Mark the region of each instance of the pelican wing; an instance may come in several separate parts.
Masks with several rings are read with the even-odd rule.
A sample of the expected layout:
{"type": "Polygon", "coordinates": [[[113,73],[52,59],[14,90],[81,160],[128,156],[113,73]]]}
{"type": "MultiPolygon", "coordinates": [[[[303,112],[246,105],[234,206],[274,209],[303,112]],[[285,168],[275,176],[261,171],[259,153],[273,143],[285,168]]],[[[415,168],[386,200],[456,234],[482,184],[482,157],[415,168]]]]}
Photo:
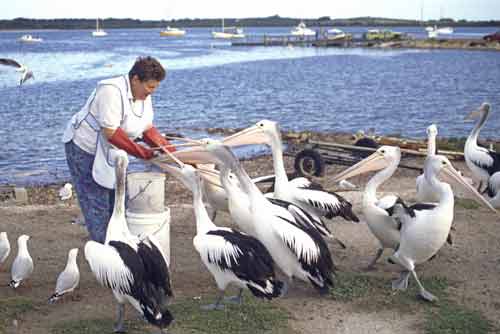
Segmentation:
{"type": "Polygon", "coordinates": [[[197,236],[194,240],[195,247],[201,255],[206,254],[208,262],[219,267],[221,270],[230,270],[239,278],[246,281],[257,281],[269,278],[274,276],[273,261],[271,256],[263,244],[255,238],[243,233],[227,228],[218,228],[220,229],[210,231],[203,235],[197,236]]]}
{"type": "MultiPolygon", "coordinates": [[[[85,257],[94,275],[100,284],[110,288],[122,294],[130,295],[136,278],[132,272],[143,273],[142,264],[137,256],[131,255],[126,264],[121,254],[122,252],[124,257],[126,251],[121,252],[117,249],[125,249],[129,246],[121,242],[113,241],[108,245],[104,245],[94,241],[88,241],[84,249],[85,257]]],[[[127,253],[135,253],[132,249],[127,253]]]]}
{"type": "Polygon", "coordinates": [[[298,177],[289,181],[289,184],[295,186],[293,187],[299,188],[310,189],[308,188],[315,189],[321,189],[322,191],[323,187],[320,184],[311,182],[311,181],[304,177],[298,177]]]}
{"type": "Polygon", "coordinates": [[[148,289],[146,289],[146,293],[153,291],[161,292],[159,293],[151,293],[150,299],[160,295],[165,295],[171,297],[174,295],[171,287],[169,270],[166,258],[158,241],[154,236],[150,236],[138,245],[138,255],[141,259],[144,266],[144,275],[147,279],[148,289]]]}
{"type": "Polygon", "coordinates": [[[303,266],[311,266],[319,260],[321,251],[320,246],[317,242],[320,238],[324,242],[319,233],[314,234],[314,230],[304,230],[301,225],[297,224],[292,220],[282,217],[277,217],[279,224],[271,224],[272,231],[280,237],[280,238],[295,255],[303,266]]]}
{"type": "Polygon", "coordinates": [[[329,219],[339,216],[352,221],[358,222],[359,220],[353,212],[351,203],[341,196],[333,192],[330,192],[323,190],[311,188],[295,188],[293,191],[293,196],[297,202],[293,201],[302,206],[310,206],[319,211],[321,215],[329,219]]]}
{"type": "Polygon", "coordinates": [[[302,228],[307,230],[312,228],[318,231],[322,235],[326,236],[331,237],[331,232],[326,225],[320,218],[315,215],[311,214],[300,207],[292,203],[278,199],[277,199],[267,194],[265,195],[271,203],[279,207],[286,209],[292,215],[294,224],[302,228]]]}
{"type": "Polygon", "coordinates": [[[484,147],[478,146],[477,145],[477,149],[468,151],[469,155],[469,159],[473,164],[482,169],[489,171],[495,164],[495,158],[497,155],[495,152],[491,151],[484,147]]]}
{"type": "Polygon", "coordinates": [[[20,64],[16,61],[12,59],[4,58],[0,58],[0,63],[1,65],[12,66],[17,68],[21,68],[23,66],[20,64]]]}

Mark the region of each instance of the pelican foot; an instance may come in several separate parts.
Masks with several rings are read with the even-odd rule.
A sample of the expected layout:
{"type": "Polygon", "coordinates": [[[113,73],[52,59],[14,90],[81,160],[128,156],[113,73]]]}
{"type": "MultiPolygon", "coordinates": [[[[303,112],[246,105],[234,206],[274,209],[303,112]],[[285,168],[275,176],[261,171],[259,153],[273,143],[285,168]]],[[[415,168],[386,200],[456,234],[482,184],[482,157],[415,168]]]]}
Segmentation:
{"type": "Polygon", "coordinates": [[[283,284],[282,289],[281,289],[279,297],[283,297],[287,295],[289,290],[289,285],[288,283],[284,281],[283,284]]]}
{"type": "Polygon", "coordinates": [[[426,301],[430,302],[434,302],[438,301],[438,298],[429,292],[425,290],[421,290],[417,296],[418,297],[426,301]]]}
{"type": "Polygon", "coordinates": [[[118,324],[116,325],[115,325],[113,330],[115,334],[116,333],[125,333],[127,332],[125,326],[122,324],[118,324]]]}
{"type": "Polygon", "coordinates": [[[219,303],[216,304],[202,305],[200,308],[205,311],[220,310],[224,310],[225,306],[223,304],[219,303]]]}

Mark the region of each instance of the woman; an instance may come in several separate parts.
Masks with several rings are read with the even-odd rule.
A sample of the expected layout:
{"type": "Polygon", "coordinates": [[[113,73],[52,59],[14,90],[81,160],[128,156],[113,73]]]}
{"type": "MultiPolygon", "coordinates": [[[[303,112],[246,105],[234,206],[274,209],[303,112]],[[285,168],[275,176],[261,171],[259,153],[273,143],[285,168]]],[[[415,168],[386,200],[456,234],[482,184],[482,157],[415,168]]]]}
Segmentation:
{"type": "MultiPolygon", "coordinates": [[[[154,155],[154,150],[135,143],[134,139],[142,136],[144,142],[151,147],[158,147],[170,144],[158,131],[153,125],[153,109],[150,95],[155,91],[166,74],[165,70],[157,60],[151,57],[139,57],[127,75],[100,81],[82,109],[71,118],[63,135],[67,162],[88,231],[92,240],[104,243],[107,226],[113,210],[115,180],[114,161],[114,154],[118,148],[138,158],[146,160],[151,159],[154,155]]],[[[173,147],[168,150],[173,151],[173,147]]]]}

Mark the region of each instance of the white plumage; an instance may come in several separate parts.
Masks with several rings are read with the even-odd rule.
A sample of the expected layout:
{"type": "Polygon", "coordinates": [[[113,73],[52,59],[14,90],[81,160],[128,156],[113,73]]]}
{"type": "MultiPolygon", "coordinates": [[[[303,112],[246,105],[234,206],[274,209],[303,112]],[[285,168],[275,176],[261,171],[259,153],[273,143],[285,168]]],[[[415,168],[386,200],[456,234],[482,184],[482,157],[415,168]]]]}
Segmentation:
{"type": "Polygon", "coordinates": [[[280,130],[277,122],[266,120],[262,120],[255,125],[231,136],[224,139],[223,143],[230,146],[253,144],[266,144],[270,146],[272,151],[274,171],[276,176],[275,181],[273,197],[279,199],[292,203],[318,218],[318,228],[322,234],[330,236],[330,232],[326,226],[319,218],[324,217],[330,219],[334,217],[340,216],[349,221],[359,221],[355,214],[353,213],[351,204],[341,196],[332,192],[325,191],[320,185],[301,177],[289,181],[285,168],[283,157],[283,151],[280,130]]]}
{"type": "Polygon", "coordinates": [[[7,232],[1,232],[0,235],[0,265],[8,258],[11,249],[9,240],[7,234],[7,232]]]}
{"type": "Polygon", "coordinates": [[[382,146],[376,150],[373,154],[347,169],[334,177],[334,181],[346,179],[361,174],[372,171],[380,171],[373,176],[369,181],[366,186],[363,194],[362,207],[363,214],[370,230],[379,242],[380,246],[375,256],[366,269],[372,269],[386,248],[394,249],[399,245],[400,234],[398,224],[390,215],[390,211],[398,199],[398,196],[389,195],[378,200],[376,192],[379,186],[391,177],[398,167],[401,157],[400,147],[382,146]]]}
{"type": "Polygon", "coordinates": [[[28,249],[27,242],[30,238],[27,234],[19,236],[17,241],[18,247],[18,252],[16,258],[12,264],[11,271],[11,281],[9,285],[14,289],[18,287],[25,280],[29,278],[32,273],[34,268],[33,261],[29,253],[28,249]]]}
{"type": "Polygon", "coordinates": [[[78,248],[73,248],[68,253],[67,263],[65,268],[59,275],[57,279],[54,293],[49,299],[49,303],[54,303],[64,295],[73,292],[78,285],[80,280],[80,274],[77,262],[78,248]]]}
{"type": "Polygon", "coordinates": [[[250,229],[248,233],[258,239],[267,249],[275,262],[290,280],[295,277],[310,283],[321,293],[326,293],[333,284],[334,267],[328,247],[318,231],[311,223],[309,214],[298,207],[295,215],[288,207],[295,205],[284,201],[274,199],[270,201],[258,189],[240,165],[237,159],[226,146],[216,143],[211,143],[206,147],[219,161],[221,165],[221,179],[229,198],[229,209],[234,221],[240,226],[240,222],[246,222],[242,225],[250,229]],[[237,176],[239,185],[230,179],[230,170],[237,176]],[[237,211],[232,204],[238,204],[237,211]]]}
{"type": "Polygon", "coordinates": [[[99,283],[112,289],[115,298],[118,302],[118,318],[115,327],[116,332],[124,332],[124,304],[128,301],[149,323],[158,327],[162,330],[172,322],[173,318],[167,307],[168,298],[172,296],[167,261],[159,243],[153,236],[148,236],[144,240],[140,240],[129,232],[125,215],[125,184],[128,159],[125,151],[118,151],[115,161],[116,177],[115,202],[112,216],[109,222],[104,245],[94,241],[87,242],[84,250],[86,259],[99,283]]]}
{"type": "Polygon", "coordinates": [[[223,309],[222,298],[227,287],[230,283],[240,288],[240,293],[236,300],[241,303],[242,289],[247,288],[257,297],[271,299],[279,296],[283,287],[283,283],[275,279],[275,275],[271,256],[264,246],[256,239],[248,235],[229,228],[217,227],[210,219],[202,201],[202,182],[198,172],[191,165],[182,165],[180,169],[169,165],[163,168],[182,181],[186,187],[193,192],[193,204],[196,221],[196,235],[193,239],[193,243],[203,262],[216,281],[220,293],[215,303],[204,307],[206,309],[223,309]]]}
{"type": "Polygon", "coordinates": [[[58,193],[61,200],[64,201],[69,200],[72,196],[72,184],[68,183],[66,183],[59,191],[59,193],[58,193]]]}
{"type": "Polygon", "coordinates": [[[467,118],[474,118],[479,117],[479,119],[466,141],[464,151],[466,163],[472,173],[473,177],[479,182],[478,190],[486,195],[491,204],[496,208],[500,208],[500,153],[495,152],[484,147],[478,145],[477,141],[481,129],[484,125],[490,112],[490,105],[484,102],[479,109],[470,113],[467,118]]]}
{"type": "MultiPolygon", "coordinates": [[[[438,194],[435,190],[431,188],[423,173],[417,177],[416,182],[416,186],[417,200],[420,202],[438,202],[439,198],[438,194]]],[[[427,134],[427,156],[436,155],[436,139],[438,132],[437,126],[435,124],[431,124],[426,130],[427,134]]]]}
{"type": "Polygon", "coordinates": [[[406,289],[408,284],[408,278],[411,272],[419,287],[419,296],[428,301],[435,301],[437,298],[427,291],[420,282],[415,271],[415,265],[425,262],[435,255],[445,242],[450,230],[454,215],[454,197],[453,192],[449,184],[439,181],[437,177],[438,173],[444,173],[475,196],[479,201],[495,211],[488,203],[453,167],[446,157],[438,155],[426,157],[424,169],[424,174],[431,187],[439,193],[439,201],[436,205],[418,204],[408,207],[402,203],[396,203],[393,215],[401,224],[401,235],[399,247],[391,257],[391,261],[400,264],[405,269],[401,274],[400,278],[393,282],[393,289],[406,289]]]}

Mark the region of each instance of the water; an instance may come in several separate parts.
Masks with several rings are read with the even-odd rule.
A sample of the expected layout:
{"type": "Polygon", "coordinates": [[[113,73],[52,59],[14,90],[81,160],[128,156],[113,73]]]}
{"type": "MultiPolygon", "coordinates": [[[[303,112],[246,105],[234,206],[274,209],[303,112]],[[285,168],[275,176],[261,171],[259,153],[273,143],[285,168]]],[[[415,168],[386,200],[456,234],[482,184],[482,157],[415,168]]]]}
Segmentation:
{"type": "MultiPolygon", "coordinates": [[[[425,128],[432,122],[438,123],[440,136],[467,136],[473,124],[463,122],[463,116],[486,100],[492,104],[492,113],[481,136],[499,138],[500,117],[496,109],[500,104],[500,53],[487,51],[433,50],[392,50],[283,47],[231,47],[229,42],[211,40],[209,29],[188,29],[186,37],[179,39],[159,38],[159,29],[108,30],[109,36],[102,38],[92,38],[90,31],[40,31],[32,34],[44,38],[43,43],[28,45],[15,42],[24,32],[0,32],[0,57],[15,59],[33,69],[36,78],[17,88],[19,74],[9,67],[0,66],[0,183],[28,184],[53,182],[68,179],[63,146],[60,140],[66,122],[80,109],[98,80],[128,72],[136,57],[140,55],[154,55],[167,67],[167,78],[161,85],[154,97],[156,124],[160,129],[195,136],[203,136],[192,129],[215,127],[246,127],[264,118],[277,120],[285,130],[346,131],[374,128],[378,134],[400,134],[411,137],[425,137],[425,128]]],[[[456,28],[455,37],[478,38],[496,29],[492,28],[456,28]]],[[[246,28],[246,34],[287,33],[288,28],[246,28]]],[[[422,27],[394,29],[407,32],[419,39],[425,36],[422,27]]],[[[365,28],[352,27],[344,30],[358,34],[365,28]]]]}

